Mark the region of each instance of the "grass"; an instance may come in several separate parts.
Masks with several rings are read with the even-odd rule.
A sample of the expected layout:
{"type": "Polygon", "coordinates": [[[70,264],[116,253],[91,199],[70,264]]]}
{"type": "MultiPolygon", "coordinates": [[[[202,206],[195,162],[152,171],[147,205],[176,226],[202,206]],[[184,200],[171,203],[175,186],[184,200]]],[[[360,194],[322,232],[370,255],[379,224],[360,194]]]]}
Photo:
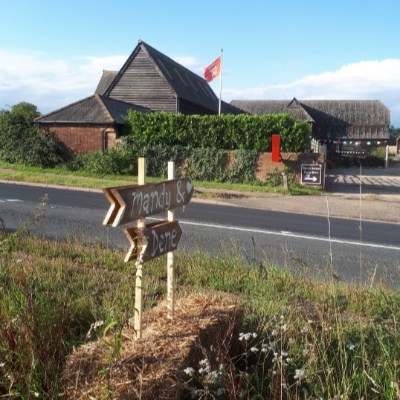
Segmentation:
{"type": "MultiPolygon", "coordinates": [[[[189,254],[176,252],[176,273],[178,294],[215,291],[238,295],[244,309],[244,320],[240,336],[241,350],[231,358],[215,343],[216,350],[200,365],[194,365],[188,371],[191,381],[197,389],[193,393],[196,399],[207,394],[208,398],[291,399],[400,399],[400,292],[388,290],[382,281],[373,287],[349,285],[341,282],[295,275],[288,269],[278,269],[268,263],[250,267],[233,254],[212,257],[201,253],[189,254]],[[210,365],[217,365],[218,373],[210,370],[210,365]],[[210,381],[211,377],[219,375],[217,383],[210,381]]],[[[86,246],[72,238],[62,242],[52,242],[45,239],[31,237],[26,226],[11,234],[2,233],[0,240],[0,397],[21,399],[58,398],[58,382],[61,366],[73,347],[101,336],[111,326],[122,327],[134,312],[134,266],[122,262],[124,255],[102,245],[86,246]]],[[[166,296],[165,261],[160,258],[146,264],[143,283],[145,310],[166,296]]]]}
{"type": "MultiPolygon", "coordinates": [[[[123,176],[119,175],[95,176],[80,171],[74,172],[59,168],[51,169],[44,169],[0,162],[0,178],[4,180],[52,185],[57,185],[71,187],[81,187],[93,189],[101,189],[107,187],[111,187],[129,185],[137,182],[137,176],[123,176]]],[[[222,183],[218,182],[194,181],[195,188],[201,188],[203,192],[208,190],[227,191],[232,191],[262,193],[278,193],[296,195],[305,195],[320,194],[322,191],[312,187],[297,185],[290,186],[287,192],[280,186],[268,186],[261,183],[247,184],[222,183]]],[[[147,182],[156,182],[167,177],[147,177],[147,182]]],[[[201,197],[201,192],[196,194],[201,197]]],[[[211,195],[208,192],[207,196],[211,195]]]]}

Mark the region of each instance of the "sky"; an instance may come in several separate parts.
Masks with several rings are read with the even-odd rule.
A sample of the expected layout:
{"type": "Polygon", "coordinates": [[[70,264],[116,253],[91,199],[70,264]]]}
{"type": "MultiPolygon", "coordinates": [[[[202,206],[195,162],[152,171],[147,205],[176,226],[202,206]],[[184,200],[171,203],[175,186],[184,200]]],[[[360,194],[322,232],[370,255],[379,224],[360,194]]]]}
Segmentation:
{"type": "MultiPolygon", "coordinates": [[[[123,0],[12,0],[1,3],[0,44],[0,109],[5,109],[24,100],[35,105],[43,115],[93,94],[103,70],[119,70],[141,40],[203,77],[203,69],[223,53],[222,76],[222,100],[229,102],[233,100],[290,100],[295,97],[299,100],[337,99],[342,100],[381,100],[391,111],[391,124],[400,128],[400,0],[285,0],[201,0],[155,0],[151,1],[123,0]]],[[[221,80],[217,78],[210,85],[219,97],[221,80]]]]}

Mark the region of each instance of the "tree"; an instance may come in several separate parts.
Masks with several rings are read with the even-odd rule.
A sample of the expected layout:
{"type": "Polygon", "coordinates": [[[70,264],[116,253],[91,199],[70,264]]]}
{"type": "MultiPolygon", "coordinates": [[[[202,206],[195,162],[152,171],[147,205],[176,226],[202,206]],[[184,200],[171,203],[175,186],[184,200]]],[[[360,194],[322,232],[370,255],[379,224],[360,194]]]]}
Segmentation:
{"type": "Polygon", "coordinates": [[[43,167],[53,167],[64,160],[68,156],[60,143],[52,133],[40,134],[38,127],[34,120],[41,115],[36,106],[27,102],[21,102],[13,106],[8,110],[0,110],[0,160],[11,163],[15,163],[43,167]]]}

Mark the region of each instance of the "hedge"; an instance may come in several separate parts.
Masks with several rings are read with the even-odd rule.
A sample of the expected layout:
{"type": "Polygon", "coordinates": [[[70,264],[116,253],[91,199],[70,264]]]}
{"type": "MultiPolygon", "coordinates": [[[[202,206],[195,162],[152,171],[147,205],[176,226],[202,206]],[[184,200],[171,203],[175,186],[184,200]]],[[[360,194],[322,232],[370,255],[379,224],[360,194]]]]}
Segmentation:
{"type": "Polygon", "coordinates": [[[281,134],[281,152],[301,152],[310,147],[311,127],[307,122],[297,120],[286,114],[269,114],[257,116],[244,114],[236,115],[207,115],[203,116],[195,115],[172,114],[163,112],[146,114],[131,110],[128,114],[127,121],[127,129],[128,135],[137,146],[180,146],[194,148],[210,148],[224,150],[253,150],[259,152],[266,152],[271,151],[271,138],[273,134],[281,134]]]}

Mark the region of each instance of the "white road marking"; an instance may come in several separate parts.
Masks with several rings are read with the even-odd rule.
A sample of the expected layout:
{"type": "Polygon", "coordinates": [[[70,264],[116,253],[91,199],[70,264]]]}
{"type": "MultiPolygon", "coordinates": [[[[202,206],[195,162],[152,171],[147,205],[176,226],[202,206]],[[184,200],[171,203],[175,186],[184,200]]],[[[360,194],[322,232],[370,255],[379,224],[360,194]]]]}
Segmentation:
{"type": "Polygon", "coordinates": [[[0,202],[4,202],[2,203],[9,202],[21,202],[24,200],[16,199],[6,199],[4,200],[0,200],[0,202]]]}
{"type": "Polygon", "coordinates": [[[383,245],[371,243],[346,240],[329,238],[325,238],[316,236],[305,235],[292,233],[287,231],[273,231],[229,226],[202,223],[179,220],[180,225],[181,224],[206,227],[234,231],[263,234],[296,238],[308,240],[319,241],[325,242],[351,245],[363,247],[377,248],[381,249],[392,250],[400,251],[400,247],[392,245],[383,245]]]}

